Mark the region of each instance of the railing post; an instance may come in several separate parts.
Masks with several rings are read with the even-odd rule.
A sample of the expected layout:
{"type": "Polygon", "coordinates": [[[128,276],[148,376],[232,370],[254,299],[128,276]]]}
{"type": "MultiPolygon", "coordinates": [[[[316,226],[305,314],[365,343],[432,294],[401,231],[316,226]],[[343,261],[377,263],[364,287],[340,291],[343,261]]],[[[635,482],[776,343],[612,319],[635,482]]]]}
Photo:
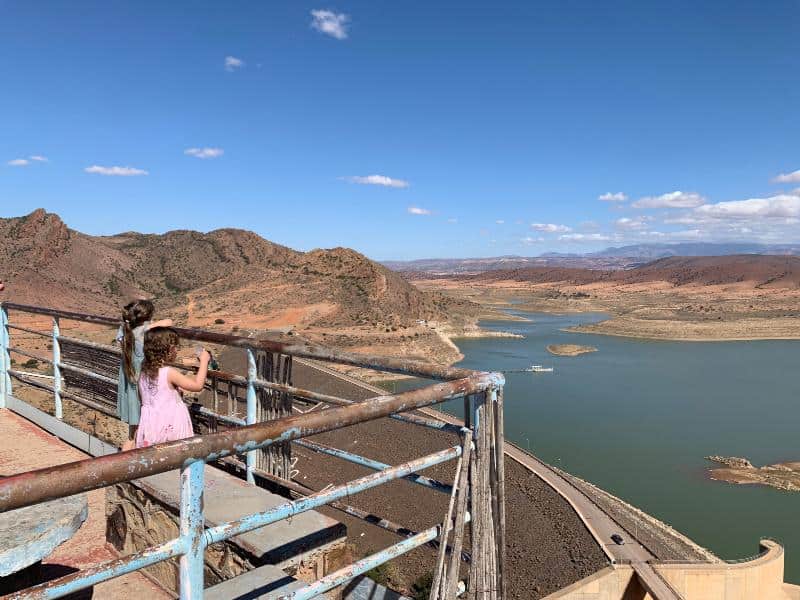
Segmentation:
{"type": "Polygon", "coordinates": [[[11,396],[12,390],[10,376],[8,371],[11,367],[9,348],[10,339],[8,326],[9,322],[7,309],[4,305],[0,304],[0,408],[5,408],[7,405],[7,399],[11,396]]]}
{"type": "MultiPolygon", "coordinates": [[[[256,423],[256,414],[257,396],[254,382],[257,377],[257,368],[256,364],[255,353],[252,348],[247,348],[247,363],[248,365],[246,407],[247,405],[246,420],[246,424],[249,425],[256,423]]],[[[254,476],[254,470],[256,466],[257,451],[253,450],[246,454],[246,478],[249,483],[255,483],[254,476]]]]}
{"type": "Polygon", "coordinates": [[[179,560],[180,578],[179,584],[180,594],[180,600],[202,600],[204,585],[204,523],[203,504],[204,472],[205,462],[197,460],[181,467],[180,510],[180,535],[184,545],[184,551],[179,560]]]}
{"type": "Polygon", "coordinates": [[[62,382],[60,368],[61,357],[59,320],[58,317],[53,317],[52,347],[53,367],[53,375],[54,407],[55,417],[59,420],[63,418],[61,392],[61,386],[62,382]]]}

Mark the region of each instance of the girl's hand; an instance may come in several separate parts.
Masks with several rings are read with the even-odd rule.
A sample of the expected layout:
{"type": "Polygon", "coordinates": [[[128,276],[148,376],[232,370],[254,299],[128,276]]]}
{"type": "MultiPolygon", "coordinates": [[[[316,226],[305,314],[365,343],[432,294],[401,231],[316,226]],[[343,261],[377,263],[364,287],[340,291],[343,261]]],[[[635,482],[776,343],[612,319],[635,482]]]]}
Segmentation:
{"type": "Polygon", "coordinates": [[[211,355],[207,350],[203,349],[202,350],[198,355],[198,359],[201,364],[207,364],[209,363],[211,359],[211,355]]]}

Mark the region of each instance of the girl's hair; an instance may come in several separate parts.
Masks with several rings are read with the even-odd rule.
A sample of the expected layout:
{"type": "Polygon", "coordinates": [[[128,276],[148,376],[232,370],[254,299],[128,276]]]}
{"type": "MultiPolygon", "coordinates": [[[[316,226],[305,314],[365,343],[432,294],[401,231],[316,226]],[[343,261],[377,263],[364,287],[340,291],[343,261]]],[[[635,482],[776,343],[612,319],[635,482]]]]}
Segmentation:
{"type": "Polygon", "coordinates": [[[133,363],[133,358],[135,341],[133,331],[133,329],[150,320],[155,310],[152,300],[141,299],[128,303],[123,309],[122,315],[123,323],[122,355],[123,359],[123,369],[126,376],[129,381],[136,381],[136,375],[133,363]]]}
{"type": "Polygon", "coordinates": [[[179,344],[179,337],[173,328],[165,327],[156,327],[146,331],[144,339],[144,359],[142,364],[141,373],[146,379],[152,382],[157,379],[159,369],[173,358],[173,352],[179,344]]]}

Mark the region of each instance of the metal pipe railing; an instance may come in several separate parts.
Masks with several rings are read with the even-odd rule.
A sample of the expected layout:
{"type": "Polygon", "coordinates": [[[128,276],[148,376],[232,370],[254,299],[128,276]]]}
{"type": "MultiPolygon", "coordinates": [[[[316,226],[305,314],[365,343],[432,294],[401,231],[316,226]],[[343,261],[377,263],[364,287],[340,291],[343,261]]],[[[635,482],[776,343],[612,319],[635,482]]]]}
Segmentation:
{"type": "Polygon", "coordinates": [[[464,379],[437,384],[400,394],[378,397],[366,404],[356,404],[259,423],[218,433],[184,439],[112,455],[50,467],[0,479],[0,512],[79,493],[175,469],[192,460],[214,460],[235,454],[241,454],[277,443],[286,442],[384,417],[396,412],[403,412],[481,392],[496,384],[500,376],[493,374],[477,374],[464,379]]]}
{"type": "MultiPolygon", "coordinates": [[[[480,599],[487,589],[501,590],[491,598],[502,598],[503,574],[502,553],[496,551],[496,539],[504,540],[504,518],[495,523],[494,516],[503,516],[502,495],[496,484],[503,479],[496,446],[497,411],[502,411],[502,395],[495,393],[504,383],[503,375],[427,365],[418,361],[358,355],[307,344],[294,344],[178,328],[180,337],[246,349],[248,377],[217,371],[210,373],[213,383],[227,381],[229,396],[233,385],[245,390],[248,410],[245,419],[222,415],[198,405],[192,410],[234,427],[224,431],[14,475],[0,480],[0,512],[129,481],[180,468],[179,537],[164,544],[36,586],[10,597],[57,598],[171,558],[179,558],[181,600],[203,598],[203,553],[205,547],[320,506],[333,504],[342,498],[401,478],[451,495],[451,506],[444,523],[420,532],[408,532],[405,539],[288,595],[292,598],[310,598],[331,589],[407,551],[438,540],[441,552],[453,552],[443,569],[441,590],[464,590],[456,565],[465,554],[461,550],[466,523],[471,526],[470,581],[480,599]],[[365,466],[378,472],[288,502],[268,510],[205,529],[202,503],[205,463],[244,454],[247,479],[254,481],[256,450],[293,441],[309,449],[365,466]],[[273,352],[446,381],[398,394],[387,394],[357,402],[258,378],[255,351],[273,352]],[[398,418],[406,422],[464,435],[472,441],[394,466],[302,438],[384,417],[398,418]],[[259,388],[324,403],[333,408],[257,423],[255,412],[259,388]],[[444,424],[420,416],[398,414],[454,399],[466,400],[468,428],[444,424]],[[420,470],[459,458],[458,476],[451,486],[415,473],[420,470]]],[[[11,378],[52,392],[56,419],[62,419],[62,398],[70,398],[109,415],[113,411],[68,392],[62,385],[62,369],[111,385],[117,385],[117,379],[62,361],[61,343],[69,343],[119,355],[114,347],[60,335],[60,320],[74,320],[108,326],[118,326],[117,319],[3,302],[0,306],[0,408],[12,393],[11,378]],[[41,358],[10,346],[9,329],[40,333],[8,323],[8,308],[53,318],[52,337],[53,360],[41,358]],[[33,382],[11,367],[9,350],[53,365],[53,386],[33,382]]]]}
{"type": "MultiPolygon", "coordinates": [[[[473,375],[475,371],[431,364],[422,361],[381,356],[363,355],[338,350],[318,345],[299,342],[284,342],[272,339],[262,339],[258,340],[247,337],[195,329],[174,327],[180,338],[247,349],[254,349],[341,364],[380,371],[416,376],[424,378],[443,380],[461,379],[473,375]]],[[[119,325],[119,320],[114,318],[6,302],[2,304],[7,309],[115,327],[119,325]]]]}

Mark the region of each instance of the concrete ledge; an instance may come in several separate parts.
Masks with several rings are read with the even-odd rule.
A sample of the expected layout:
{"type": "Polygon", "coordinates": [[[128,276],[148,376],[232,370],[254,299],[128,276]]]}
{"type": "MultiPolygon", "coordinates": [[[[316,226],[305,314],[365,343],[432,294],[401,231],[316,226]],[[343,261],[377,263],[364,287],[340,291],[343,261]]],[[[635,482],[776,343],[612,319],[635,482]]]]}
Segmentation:
{"type": "MultiPolygon", "coordinates": [[[[315,562],[317,557],[343,545],[346,538],[346,529],[344,525],[315,511],[307,511],[298,515],[246,533],[229,540],[245,552],[254,565],[272,564],[282,568],[296,568],[302,563],[315,562]]],[[[245,482],[207,464],[205,470],[204,501],[204,512],[207,526],[216,526],[242,517],[249,514],[266,511],[287,502],[286,498],[245,482]]],[[[179,471],[170,471],[131,482],[145,492],[177,512],[180,498],[179,471]]]]}

